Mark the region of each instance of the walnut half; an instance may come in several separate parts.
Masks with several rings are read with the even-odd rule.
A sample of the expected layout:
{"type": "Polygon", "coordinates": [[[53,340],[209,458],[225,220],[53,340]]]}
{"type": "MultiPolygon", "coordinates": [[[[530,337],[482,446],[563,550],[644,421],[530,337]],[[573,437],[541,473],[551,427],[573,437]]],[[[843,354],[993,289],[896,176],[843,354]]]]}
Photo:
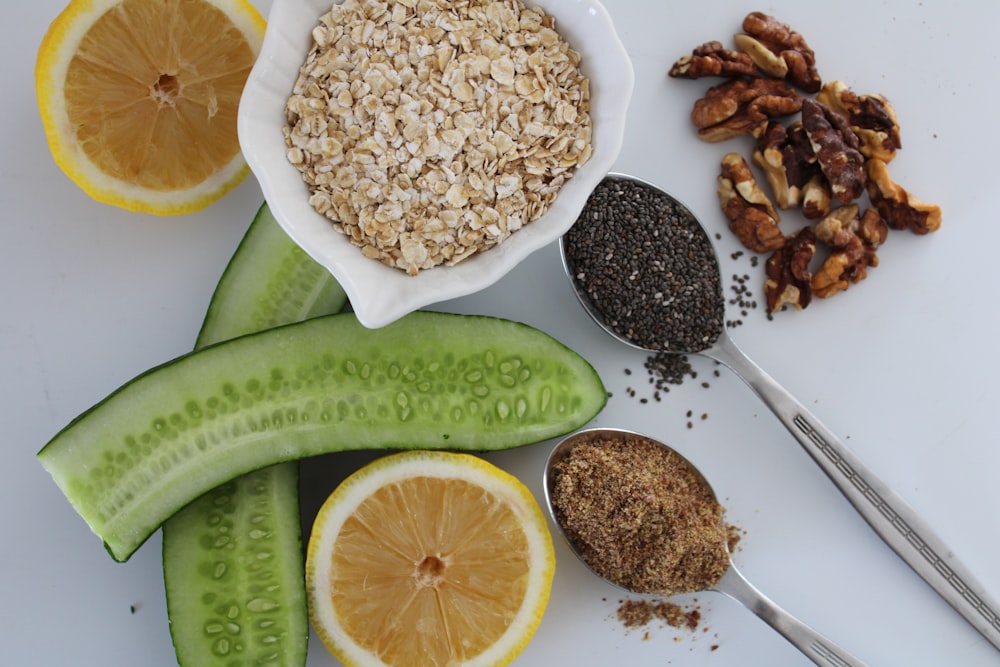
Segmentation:
{"type": "Polygon", "coordinates": [[[900,129],[895,110],[884,96],[867,94],[858,95],[852,91],[841,81],[832,81],[825,84],[817,95],[816,99],[847,118],[850,127],[859,140],[859,151],[867,158],[877,158],[887,162],[891,161],[901,146],[900,129]]]}
{"type": "Polygon", "coordinates": [[[770,123],[759,138],[752,156],[753,163],[764,171],[778,207],[784,209],[799,207],[803,201],[805,187],[813,177],[821,173],[810,144],[800,122],[796,122],[787,127],[776,121],[770,123]]]}
{"type": "Polygon", "coordinates": [[[802,98],[784,80],[759,78],[744,78],[732,79],[710,88],[702,98],[696,101],[691,113],[691,118],[698,131],[698,137],[709,142],[718,142],[742,135],[757,137],[765,130],[770,119],[791,115],[801,110],[802,98]]]}
{"type": "Polygon", "coordinates": [[[860,215],[858,206],[853,204],[839,208],[817,224],[814,229],[817,238],[831,247],[832,251],[812,277],[811,284],[813,294],[820,298],[828,298],[841,291],[847,290],[850,284],[858,283],[867,277],[867,268],[878,266],[877,248],[886,240],[888,228],[877,211],[870,208],[860,215]]]}
{"type": "Polygon", "coordinates": [[[775,18],[759,11],[748,14],[743,21],[742,28],[746,34],[735,36],[734,40],[738,48],[747,53],[762,70],[775,77],[786,78],[794,85],[809,93],[815,93],[820,89],[822,82],[815,65],[815,54],[806,42],[803,36],[775,18]]]}
{"type": "Polygon", "coordinates": [[[718,184],[717,192],[723,212],[730,221],[729,226],[747,248],[758,253],[770,252],[783,246],[785,242],[785,238],[778,225],[780,217],[772,202],[758,184],[749,166],[740,154],[732,152],[723,156],[718,184]]]}
{"type": "Polygon", "coordinates": [[[909,229],[917,234],[922,235],[939,229],[942,215],[940,207],[924,203],[890,179],[886,163],[882,160],[874,158],[867,161],[865,166],[868,177],[868,190],[869,198],[889,227],[896,230],[909,229]]]}
{"type": "Polygon", "coordinates": [[[772,313],[782,309],[787,305],[791,305],[800,310],[808,306],[811,301],[812,291],[812,274],[810,270],[810,264],[816,252],[816,237],[811,227],[803,227],[794,235],[788,239],[785,245],[774,252],[768,259],[765,265],[767,279],[765,283],[765,293],[768,311],[772,313]]]}
{"type": "Polygon", "coordinates": [[[745,53],[731,49],[727,49],[719,41],[709,41],[693,49],[691,54],[682,57],[676,61],[668,72],[669,76],[676,78],[696,79],[711,76],[731,77],[736,76],[756,76],[760,73],[751,58],[745,53]]]}
{"type": "Polygon", "coordinates": [[[864,166],[864,156],[858,151],[858,140],[849,126],[848,120],[825,105],[807,98],[802,105],[802,122],[823,173],[830,184],[834,197],[843,204],[848,204],[861,196],[865,188],[866,176],[864,166]]]}

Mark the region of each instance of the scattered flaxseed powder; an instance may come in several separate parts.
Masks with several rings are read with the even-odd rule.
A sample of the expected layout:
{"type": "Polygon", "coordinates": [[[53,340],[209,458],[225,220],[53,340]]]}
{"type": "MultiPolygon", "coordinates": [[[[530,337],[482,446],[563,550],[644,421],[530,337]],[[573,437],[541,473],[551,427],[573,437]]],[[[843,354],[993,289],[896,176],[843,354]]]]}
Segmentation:
{"type": "Polygon", "coordinates": [[[635,593],[655,593],[668,596],[712,588],[729,566],[727,527],[723,519],[724,510],[705,481],[682,457],[643,438],[624,434],[619,437],[597,439],[579,444],[553,466],[551,496],[555,517],[585,562],[600,575],[635,593]]]}
{"type": "MultiPolygon", "coordinates": [[[[686,609],[678,604],[665,601],[642,599],[626,599],[619,601],[619,606],[616,611],[617,619],[628,629],[647,625],[657,619],[674,628],[686,627],[691,630],[696,630],[702,617],[698,605],[686,609]]],[[[746,530],[730,523],[727,527],[727,541],[729,553],[735,553],[746,530]]],[[[702,632],[708,633],[709,627],[704,625],[702,632]]],[[[714,651],[718,648],[718,643],[709,648],[714,651]]],[[[643,639],[650,638],[648,631],[643,639]]]]}
{"type": "Polygon", "coordinates": [[[742,539],[743,535],[745,535],[745,531],[737,526],[733,525],[729,525],[727,528],[727,536],[728,550],[731,554],[735,552],[739,543],[742,539]]]}
{"type": "Polygon", "coordinates": [[[665,601],[627,599],[620,602],[617,612],[617,619],[627,628],[633,628],[647,625],[655,620],[660,621],[673,628],[686,628],[692,630],[696,629],[702,615],[698,609],[685,609],[677,604],[665,601]]]}

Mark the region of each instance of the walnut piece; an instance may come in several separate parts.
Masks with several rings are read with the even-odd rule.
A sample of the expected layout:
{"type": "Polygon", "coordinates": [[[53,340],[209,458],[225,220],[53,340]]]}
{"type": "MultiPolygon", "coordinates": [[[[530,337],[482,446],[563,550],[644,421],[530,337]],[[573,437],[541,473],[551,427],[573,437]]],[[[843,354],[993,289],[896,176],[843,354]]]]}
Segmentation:
{"type": "Polygon", "coordinates": [[[816,252],[816,237],[811,227],[804,227],[788,239],[784,246],[776,250],[768,259],[765,265],[767,279],[765,283],[765,293],[768,312],[775,313],[789,304],[800,310],[810,305],[812,294],[810,264],[816,252]]]}
{"type": "Polygon", "coordinates": [[[886,162],[875,157],[866,161],[865,168],[868,179],[867,188],[870,200],[888,226],[897,230],[908,229],[917,234],[922,235],[940,229],[942,215],[940,207],[924,203],[890,179],[886,162]]]}
{"type": "Polygon", "coordinates": [[[752,154],[752,162],[764,171],[778,207],[784,209],[802,206],[805,186],[821,172],[810,144],[800,122],[795,122],[787,128],[779,122],[770,122],[765,130],[758,139],[757,145],[752,154]]]}
{"type": "Polygon", "coordinates": [[[452,265],[495,246],[543,214],[567,181],[592,153],[589,80],[580,71],[580,57],[554,28],[554,17],[519,2],[424,0],[416,1],[358,0],[334,4],[312,31],[313,44],[286,103],[284,137],[289,161],[300,171],[311,192],[309,203],[367,256],[411,275],[442,264],[452,265]]]}
{"type": "Polygon", "coordinates": [[[779,227],[780,216],[769,198],[759,186],[749,166],[740,154],[733,152],[725,155],[722,160],[717,192],[723,212],[730,221],[729,226],[747,248],[758,253],[770,252],[785,245],[785,238],[779,227]]]}
{"type": "Polygon", "coordinates": [[[745,17],[742,25],[745,35],[736,35],[734,39],[737,47],[746,52],[759,67],[772,76],[786,79],[807,93],[816,93],[823,83],[816,68],[814,51],[808,46],[803,36],[775,18],[761,12],[752,12],[745,17]]]}
{"type": "Polygon", "coordinates": [[[851,91],[844,82],[838,80],[825,83],[815,99],[847,118],[850,127],[859,140],[859,150],[866,158],[877,158],[887,162],[891,161],[901,146],[900,129],[895,110],[884,96],[870,94],[858,95],[851,91]]]}
{"type": "Polygon", "coordinates": [[[698,137],[709,142],[718,142],[742,135],[758,137],[764,132],[770,119],[789,116],[801,110],[803,101],[800,95],[782,80],[763,78],[736,78],[709,88],[704,97],[696,101],[691,113],[692,122],[698,129],[698,137]]]}
{"type": "Polygon", "coordinates": [[[718,41],[709,41],[695,48],[690,55],[684,56],[677,60],[668,72],[669,76],[676,78],[696,79],[711,76],[721,76],[725,77],[740,76],[755,76],[759,74],[756,66],[749,56],[742,52],[726,48],[718,41]]]}
{"type": "Polygon", "coordinates": [[[846,118],[824,105],[811,99],[804,99],[802,105],[802,122],[823,174],[829,182],[833,196],[843,204],[848,204],[860,197],[864,193],[866,178],[864,164],[865,158],[858,150],[858,139],[849,126],[846,118]]]}
{"type": "Polygon", "coordinates": [[[814,295],[821,298],[828,298],[848,288],[850,284],[859,282],[867,277],[867,268],[878,266],[877,248],[885,241],[889,228],[875,209],[866,209],[864,215],[859,215],[859,207],[855,204],[838,208],[814,227],[816,237],[831,247],[832,251],[812,277],[811,286],[814,295]]]}
{"type": "Polygon", "coordinates": [[[803,216],[810,220],[820,220],[831,212],[833,196],[830,185],[825,177],[820,173],[815,175],[803,186],[802,209],[803,216]]]}

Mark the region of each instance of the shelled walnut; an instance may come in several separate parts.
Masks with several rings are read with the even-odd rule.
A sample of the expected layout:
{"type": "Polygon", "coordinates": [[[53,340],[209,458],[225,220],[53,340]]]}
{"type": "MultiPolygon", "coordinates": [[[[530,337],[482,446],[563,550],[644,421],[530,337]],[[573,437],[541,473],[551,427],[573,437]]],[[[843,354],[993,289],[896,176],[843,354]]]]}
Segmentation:
{"type": "Polygon", "coordinates": [[[759,76],[759,71],[750,56],[740,51],[726,48],[718,41],[709,41],[693,49],[691,54],[684,56],[677,60],[668,72],[669,76],[676,78],[696,79],[711,76],[731,77],[736,76],[759,76]]]}
{"type": "Polygon", "coordinates": [[[810,220],[820,220],[831,212],[833,197],[830,184],[822,174],[816,174],[803,186],[803,199],[801,209],[804,217],[810,220]]]}
{"type": "Polygon", "coordinates": [[[802,105],[802,119],[803,125],[823,174],[830,183],[833,195],[841,204],[848,204],[858,198],[864,191],[866,178],[864,167],[864,157],[858,149],[859,141],[847,123],[847,119],[823,104],[807,98],[802,105]]]}
{"type": "Polygon", "coordinates": [[[804,189],[813,177],[820,173],[819,166],[800,121],[795,122],[787,128],[779,122],[771,121],[758,139],[756,147],[752,154],[752,162],[764,171],[778,208],[787,209],[801,206],[804,198],[804,189]]]}
{"type": "Polygon", "coordinates": [[[712,75],[730,78],[710,89],[692,108],[691,118],[702,140],[715,142],[747,135],[755,140],[749,158],[766,178],[773,201],[757,181],[749,164],[739,153],[729,152],[723,158],[716,191],[730,228],[745,247],[756,253],[768,253],[765,289],[769,314],[790,305],[803,310],[815,296],[825,299],[868,277],[868,269],[879,264],[877,252],[891,229],[908,229],[924,235],[941,227],[941,208],[923,203],[891,179],[886,165],[902,147],[896,111],[883,95],[855,93],[840,79],[823,83],[817,71],[814,53],[800,33],[763,12],[751,12],[743,19],[743,34],[734,35],[736,52],[719,42],[706,42],[675,62],[669,75],[678,79],[712,75]],[[778,210],[795,210],[810,223],[788,238],[781,230],[778,210]]]}
{"type": "Polygon", "coordinates": [[[868,177],[868,190],[869,198],[889,227],[896,230],[909,229],[915,233],[921,235],[938,230],[941,224],[941,209],[935,205],[926,204],[897,184],[889,177],[887,165],[883,160],[872,158],[865,164],[868,177]]]}
{"type": "Polygon", "coordinates": [[[850,284],[859,282],[867,277],[867,268],[878,266],[877,250],[887,237],[888,227],[876,210],[869,207],[861,216],[859,205],[842,206],[814,226],[816,238],[831,247],[832,251],[813,275],[811,285],[813,294],[820,298],[828,298],[841,291],[847,290],[850,284]]]}
{"type": "Polygon", "coordinates": [[[769,120],[794,114],[801,110],[802,97],[782,80],[763,78],[739,78],[730,80],[710,88],[702,98],[696,101],[691,113],[692,121],[698,130],[698,137],[709,142],[718,142],[742,135],[757,137],[766,129],[769,120]]]}
{"type": "Polygon", "coordinates": [[[765,283],[765,294],[768,312],[773,313],[783,309],[786,305],[791,305],[800,310],[808,306],[811,301],[812,291],[812,276],[810,265],[816,251],[816,238],[812,227],[804,227],[788,239],[784,246],[776,250],[768,259],[765,265],[767,279],[765,283]]]}
{"type": "Polygon", "coordinates": [[[822,80],[816,68],[814,51],[808,46],[803,36],[775,18],[762,12],[756,11],[748,14],[744,19],[742,27],[746,34],[738,34],[734,36],[734,42],[739,49],[747,53],[760,68],[772,76],[786,79],[807,93],[815,93],[821,88],[822,80]]]}
{"type": "Polygon", "coordinates": [[[722,160],[717,192],[723,212],[729,220],[730,228],[748,249],[760,253],[769,252],[782,247],[785,242],[785,238],[779,226],[780,217],[772,202],[759,186],[749,166],[739,153],[727,153],[722,160]]]}
{"type": "Polygon", "coordinates": [[[877,158],[887,162],[891,161],[901,146],[900,129],[895,110],[884,96],[867,94],[856,95],[844,82],[837,80],[825,83],[815,99],[848,119],[849,126],[859,140],[859,151],[867,158],[877,158]]]}

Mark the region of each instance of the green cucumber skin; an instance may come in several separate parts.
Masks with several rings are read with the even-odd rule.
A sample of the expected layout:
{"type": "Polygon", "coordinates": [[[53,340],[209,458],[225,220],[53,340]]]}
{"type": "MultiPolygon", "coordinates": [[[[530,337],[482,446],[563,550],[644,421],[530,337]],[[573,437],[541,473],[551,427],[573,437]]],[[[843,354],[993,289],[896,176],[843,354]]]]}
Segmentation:
{"type": "Polygon", "coordinates": [[[347,302],[346,293],[328,271],[309,257],[281,228],[266,203],[261,206],[221,277],[210,303],[195,347],[200,348],[209,344],[317,316],[339,312],[347,302]]]}
{"type": "MultiPolygon", "coordinates": [[[[170,517],[162,526],[162,555],[170,632],[180,667],[199,667],[212,664],[300,667],[306,662],[309,629],[304,586],[303,548],[298,497],[298,463],[287,462],[250,472],[206,493],[170,517]]],[[[215,288],[195,349],[237,336],[341,310],[347,301],[346,294],[329,272],[315,262],[284,233],[265,203],[260,207],[215,288]]]]}
{"type": "Polygon", "coordinates": [[[595,369],[583,358],[553,338],[530,326],[493,317],[416,312],[378,330],[365,329],[351,313],[320,317],[205,347],[142,374],[72,422],[37,454],[43,466],[116,560],[125,560],[173,513],[201,494],[241,474],[279,462],[349,449],[440,448],[488,451],[525,445],[567,433],[591,420],[606,404],[607,393],[595,369]]]}
{"type": "Polygon", "coordinates": [[[291,667],[306,664],[309,630],[304,585],[304,570],[298,495],[298,471],[296,462],[275,465],[237,477],[194,501],[164,524],[163,559],[170,631],[180,667],[265,665],[291,667]]]}

